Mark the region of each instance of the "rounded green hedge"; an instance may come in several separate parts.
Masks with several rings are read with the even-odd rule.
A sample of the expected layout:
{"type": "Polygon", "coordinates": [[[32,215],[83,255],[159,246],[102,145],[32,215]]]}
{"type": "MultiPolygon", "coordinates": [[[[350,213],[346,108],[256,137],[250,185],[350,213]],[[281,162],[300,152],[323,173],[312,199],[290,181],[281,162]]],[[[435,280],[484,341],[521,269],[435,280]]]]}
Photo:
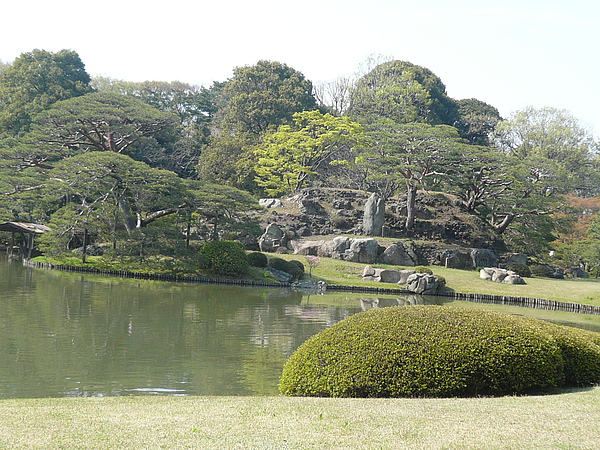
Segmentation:
{"type": "Polygon", "coordinates": [[[246,274],[249,270],[249,265],[246,253],[242,243],[235,241],[212,241],[204,244],[199,251],[201,258],[208,259],[208,270],[216,275],[235,276],[246,274]]]}
{"type": "Polygon", "coordinates": [[[255,267],[263,268],[267,266],[268,264],[268,257],[264,253],[258,252],[252,252],[247,255],[247,256],[250,266],[255,267]]]}
{"type": "Polygon", "coordinates": [[[554,387],[591,385],[600,382],[600,342],[595,333],[572,329],[534,319],[489,311],[445,306],[404,306],[372,310],[354,315],[319,333],[301,345],[285,364],[279,386],[281,393],[294,396],[350,397],[439,397],[516,394],[540,391],[554,387]]]}

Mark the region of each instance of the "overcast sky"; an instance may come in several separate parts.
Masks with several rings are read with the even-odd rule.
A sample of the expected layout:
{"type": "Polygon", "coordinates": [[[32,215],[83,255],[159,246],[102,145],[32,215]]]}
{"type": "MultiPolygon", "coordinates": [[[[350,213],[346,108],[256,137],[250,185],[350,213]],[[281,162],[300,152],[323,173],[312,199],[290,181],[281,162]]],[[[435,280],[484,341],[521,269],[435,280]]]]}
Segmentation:
{"type": "Polygon", "coordinates": [[[0,61],[11,62],[22,53],[38,48],[54,52],[66,48],[78,52],[89,74],[134,81],[154,80],[187,82],[207,86],[230,78],[235,67],[253,64],[262,59],[282,62],[298,70],[315,83],[353,74],[370,55],[381,55],[423,66],[431,70],[442,79],[450,96],[457,99],[476,98],[495,106],[504,117],[526,106],[565,108],[600,137],[600,2],[596,0],[323,0],[170,0],[166,1],[112,0],[89,2],[78,0],[24,0],[5,2],[0,8],[0,61]]]}

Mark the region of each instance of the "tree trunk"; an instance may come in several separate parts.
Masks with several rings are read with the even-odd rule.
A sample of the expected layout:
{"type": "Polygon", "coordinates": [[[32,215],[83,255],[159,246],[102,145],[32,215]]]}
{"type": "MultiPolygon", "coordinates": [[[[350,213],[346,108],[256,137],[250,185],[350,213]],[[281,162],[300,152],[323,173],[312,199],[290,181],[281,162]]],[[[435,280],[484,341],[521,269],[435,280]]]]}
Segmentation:
{"type": "Polygon", "coordinates": [[[414,231],[415,213],[415,207],[417,191],[417,186],[413,183],[407,180],[407,206],[406,227],[407,231],[414,231]]]}
{"type": "Polygon", "coordinates": [[[515,215],[511,213],[509,213],[504,216],[503,220],[499,223],[493,223],[493,225],[497,232],[500,234],[504,233],[510,224],[511,224],[515,217],[515,215]]]}

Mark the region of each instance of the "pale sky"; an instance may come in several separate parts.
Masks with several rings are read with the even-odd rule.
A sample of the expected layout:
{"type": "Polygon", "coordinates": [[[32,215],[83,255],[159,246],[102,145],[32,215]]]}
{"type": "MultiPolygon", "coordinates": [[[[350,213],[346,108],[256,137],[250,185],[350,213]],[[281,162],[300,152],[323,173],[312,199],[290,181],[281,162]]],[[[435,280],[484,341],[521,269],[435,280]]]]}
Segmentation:
{"type": "Polygon", "coordinates": [[[92,2],[77,0],[27,0],[6,2],[0,7],[0,61],[11,62],[22,53],[38,48],[54,52],[67,48],[79,54],[91,76],[100,75],[130,81],[181,81],[208,87],[215,81],[224,81],[231,77],[234,67],[256,64],[261,59],[282,62],[301,72],[314,83],[352,75],[370,55],[381,55],[427,67],[442,79],[450,96],[456,99],[476,98],[495,106],[504,117],[527,106],[541,107],[548,106],[568,110],[600,138],[600,2],[596,0],[320,0],[171,0],[167,1],[111,0],[92,2]]]}

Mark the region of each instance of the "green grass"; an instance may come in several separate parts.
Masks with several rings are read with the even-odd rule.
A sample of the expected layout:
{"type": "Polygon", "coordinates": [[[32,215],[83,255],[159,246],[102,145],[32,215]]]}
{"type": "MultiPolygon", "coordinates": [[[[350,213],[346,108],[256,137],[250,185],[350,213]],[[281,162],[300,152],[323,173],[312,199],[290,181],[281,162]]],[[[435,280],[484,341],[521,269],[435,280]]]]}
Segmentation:
{"type": "Polygon", "coordinates": [[[600,388],[572,391],[556,395],[465,399],[343,399],[256,397],[122,397],[75,399],[29,399],[0,401],[0,448],[21,449],[227,449],[442,449],[553,449],[596,449],[600,440],[600,388]]]}
{"type": "MultiPolygon", "coordinates": [[[[527,285],[510,285],[483,280],[479,276],[479,272],[445,268],[441,266],[428,266],[436,275],[443,276],[446,280],[448,289],[456,292],[540,298],[565,302],[587,304],[600,306],[600,279],[581,279],[567,278],[563,280],[535,277],[525,278],[527,285]]],[[[313,269],[313,276],[315,280],[323,280],[328,284],[362,286],[384,287],[395,288],[393,284],[363,281],[361,278],[362,272],[366,264],[354,263],[322,257],[319,266],[313,269]]],[[[305,257],[298,255],[276,255],[288,259],[297,259],[306,263],[305,257]]],[[[372,267],[400,268],[396,267],[376,264],[372,267]]],[[[402,267],[408,269],[412,267],[402,267]]]]}
{"type": "MultiPolygon", "coordinates": [[[[569,278],[562,280],[535,277],[525,278],[527,285],[508,285],[480,279],[478,272],[453,269],[447,269],[441,266],[428,266],[437,275],[443,276],[446,280],[448,289],[456,292],[540,298],[565,302],[587,304],[600,306],[600,279],[577,279],[569,278]]],[[[331,285],[341,285],[383,287],[393,288],[398,286],[391,284],[363,281],[361,276],[366,263],[354,263],[328,258],[320,258],[321,262],[313,271],[313,280],[322,280],[331,285]]],[[[85,266],[101,269],[138,271],[142,272],[187,275],[205,275],[197,271],[174,270],[172,265],[165,259],[152,259],[144,262],[126,261],[124,265],[119,264],[119,260],[109,261],[99,257],[88,257],[85,266]]],[[[39,257],[35,261],[59,264],[82,265],[80,258],[74,257],[51,258],[39,257]]],[[[304,263],[308,274],[308,265],[304,256],[296,255],[267,254],[271,257],[280,257],[287,260],[295,259],[304,263]]],[[[264,279],[263,270],[258,268],[252,268],[246,279],[264,279]]],[[[378,264],[372,266],[379,267],[399,268],[378,264]]]]}

